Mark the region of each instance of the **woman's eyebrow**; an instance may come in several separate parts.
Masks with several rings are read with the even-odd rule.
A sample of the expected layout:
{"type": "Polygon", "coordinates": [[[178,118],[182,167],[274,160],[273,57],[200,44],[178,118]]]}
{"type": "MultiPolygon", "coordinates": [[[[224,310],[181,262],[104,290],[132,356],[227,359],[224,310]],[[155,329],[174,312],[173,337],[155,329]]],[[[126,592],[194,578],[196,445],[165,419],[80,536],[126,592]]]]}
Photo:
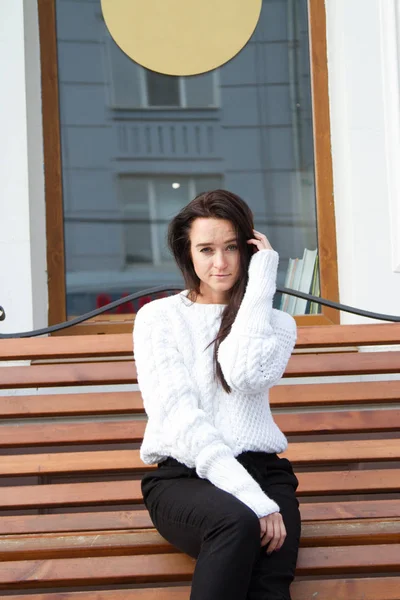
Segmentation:
{"type": "MultiPolygon", "coordinates": [[[[208,243],[202,243],[196,244],[195,248],[199,247],[206,246],[212,246],[215,244],[211,242],[206,242],[208,243]]],[[[223,243],[225,244],[232,243],[237,241],[236,238],[234,238],[229,240],[228,240],[223,243]]]]}

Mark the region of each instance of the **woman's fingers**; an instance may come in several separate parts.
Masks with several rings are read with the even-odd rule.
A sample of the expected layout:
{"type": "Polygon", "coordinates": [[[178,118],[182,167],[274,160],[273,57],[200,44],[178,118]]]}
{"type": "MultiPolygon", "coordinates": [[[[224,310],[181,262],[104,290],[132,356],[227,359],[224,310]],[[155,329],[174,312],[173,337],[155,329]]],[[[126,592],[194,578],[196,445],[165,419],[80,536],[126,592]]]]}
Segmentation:
{"type": "Polygon", "coordinates": [[[282,517],[279,513],[274,513],[264,518],[266,525],[265,532],[261,539],[261,546],[268,546],[267,554],[271,554],[274,550],[275,551],[279,550],[282,546],[285,540],[286,536],[286,529],[282,517]]]}
{"type": "Polygon", "coordinates": [[[260,232],[253,230],[254,236],[254,238],[248,240],[247,243],[252,244],[256,246],[258,250],[267,249],[272,249],[272,248],[266,236],[260,232]]]}

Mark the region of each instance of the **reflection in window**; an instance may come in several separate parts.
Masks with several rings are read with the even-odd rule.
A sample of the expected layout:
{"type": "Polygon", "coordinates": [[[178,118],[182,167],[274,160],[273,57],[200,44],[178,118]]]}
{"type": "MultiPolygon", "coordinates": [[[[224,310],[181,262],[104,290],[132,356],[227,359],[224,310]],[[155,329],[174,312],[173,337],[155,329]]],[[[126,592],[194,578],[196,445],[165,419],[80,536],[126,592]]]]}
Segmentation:
{"type": "Polygon", "coordinates": [[[173,265],[173,259],[167,247],[167,231],[169,222],[190,200],[203,191],[220,188],[223,180],[217,176],[209,177],[205,176],[193,177],[175,175],[162,177],[124,176],[119,179],[119,192],[124,213],[125,267],[131,267],[143,263],[158,265],[168,263],[173,265]]]}
{"type": "MultiPolygon", "coordinates": [[[[252,38],[237,56],[213,72],[191,77],[171,77],[148,71],[126,56],[111,38],[102,19],[100,0],[76,2],[56,0],[58,65],[61,127],[66,268],[67,309],[69,315],[84,312],[94,307],[99,296],[112,298],[158,285],[182,285],[181,275],[172,261],[165,244],[168,220],[199,192],[222,186],[242,196],[254,212],[256,228],[265,232],[280,255],[278,285],[291,281],[307,287],[310,280],[317,290],[317,240],[307,0],[264,0],[260,19],[252,38]],[[315,256],[314,269],[310,261],[315,256]]],[[[312,309],[297,301],[292,310],[302,312],[312,309]]],[[[287,305],[287,298],[276,297],[276,306],[287,305]]]]}

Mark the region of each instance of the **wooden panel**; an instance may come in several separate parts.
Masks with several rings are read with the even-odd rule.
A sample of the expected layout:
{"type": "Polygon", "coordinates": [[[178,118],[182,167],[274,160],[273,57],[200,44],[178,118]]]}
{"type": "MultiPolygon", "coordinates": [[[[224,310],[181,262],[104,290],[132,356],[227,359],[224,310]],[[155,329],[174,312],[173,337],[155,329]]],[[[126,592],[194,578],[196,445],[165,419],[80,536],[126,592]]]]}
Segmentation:
{"type": "Polygon", "coordinates": [[[122,384],[137,383],[135,366],[133,361],[117,362],[85,363],[40,365],[21,367],[4,367],[0,369],[0,389],[10,389],[40,387],[67,386],[65,385],[122,384]]]}
{"type": "Polygon", "coordinates": [[[327,462],[338,463],[357,461],[376,461],[383,460],[387,461],[400,459],[400,439],[385,439],[383,440],[367,440],[323,442],[290,443],[287,451],[282,455],[290,460],[294,464],[299,464],[309,463],[318,464],[327,462]]]}
{"type": "MultiPolygon", "coordinates": [[[[1,418],[9,418],[16,417],[20,418],[50,416],[78,416],[95,414],[100,415],[145,413],[140,392],[119,392],[63,394],[52,394],[36,396],[0,396],[0,412],[1,418]]],[[[345,383],[311,384],[292,384],[275,386],[271,391],[270,401],[272,408],[327,406],[353,404],[391,403],[400,402],[400,380],[396,381],[355,382],[345,383]]]]}
{"type": "MultiPolygon", "coordinates": [[[[362,578],[354,578],[338,579],[294,582],[291,587],[292,600],[309,600],[313,599],[324,600],[400,600],[399,580],[398,575],[394,577],[362,578]]],[[[110,600],[99,598],[95,600],[110,600]]],[[[112,600],[121,600],[119,597],[112,600]]],[[[125,600],[131,600],[129,596],[125,600]]],[[[88,600],[83,598],[80,600],[88,600]]]]}
{"type": "MultiPolygon", "coordinates": [[[[4,367],[0,369],[0,388],[6,389],[13,388],[48,387],[60,385],[78,385],[132,383],[137,383],[134,361],[114,362],[40,365],[23,367],[4,367]]],[[[297,355],[292,356],[285,372],[286,377],[365,374],[380,373],[398,373],[400,369],[400,351],[391,352],[370,352],[351,355],[351,359],[345,354],[297,355]]]]}
{"type": "MultiPolygon", "coordinates": [[[[146,421],[124,420],[87,423],[50,423],[30,425],[3,425],[0,429],[0,447],[5,448],[69,444],[74,445],[78,444],[142,442],[146,425],[146,421]]],[[[359,411],[288,414],[279,414],[275,416],[276,423],[286,435],[334,433],[377,432],[389,432],[400,430],[400,410],[382,411],[359,411]]]]}
{"type": "MultiPolygon", "coordinates": [[[[63,585],[92,585],[131,582],[187,581],[191,578],[195,561],[182,554],[92,557],[27,561],[9,561],[0,563],[0,589],[14,589],[63,585]]],[[[400,565],[400,544],[387,544],[389,545],[310,548],[300,548],[297,569],[297,575],[315,574],[354,573],[368,573],[372,571],[378,573],[398,572],[400,565]]]]}
{"type": "MultiPolygon", "coordinates": [[[[92,473],[110,471],[110,472],[144,470],[153,468],[143,464],[137,450],[109,450],[92,452],[67,452],[60,454],[49,454],[0,456],[0,475],[22,475],[66,473],[92,473]]],[[[388,461],[400,459],[400,444],[398,439],[386,439],[384,440],[363,440],[339,442],[315,442],[291,443],[283,456],[292,461],[294,465],[332,463],[348,463],[354,461],[388,461]]]]}
{"type": "Polygon", "coordinates": [[[89,505],[125,504],[139,503],[143,502],[139,480],[129,480],[116,482],[112,481],[81,483],[69,483],[42,485],[1,487],[0,508],[4,509],[19,508],[17,509],[40,507],[59,507],[89,505]]]}
{"type": "Polygon", "coordinates": [[[114,392],[59,394],[50,394],[34,396],[27,395],[21,396],[0,396],[0,412],[1,418],[15,418],[63,416],[104,415],[130,414],[144,413],[143,402],[140,392],[127,392],[120,391],[114,392]]]}
{"type": "Polygon", "coordinates": [[[186,581],[191,579],[194,566],[194,560],[182,554],[168,554],[164,555],[132,556],[61,559],[39,561],[16,561],[0,563],[0,589],[13,590],[11,589],[42,587],[61,585],[107,584],[127,582],[135,582],[186,581]]]}
{"type": "Polygon", "coordinates": [[[43,337],[23,339],[12,339],[0,340],[0,359],[5,360],[51,359],[66,358],[81,358],[107,356],[112,357],[133,356],[133,340],[132,335],[110,334],[99,339],[97,335],[74,336],[68,337],[43,337]]]}
{"type": "MultiPolygon", "coordinates": [[[[0,340],[0,360],[17,360],[40,359],[101,357],[102,356],[117,357],[133,355],[133,341],[132,332],[125,334],[109,334],[101,338],[100,345],[98,335],[72,335],[65,337],[40,337],[36,338],[0,340]]],[[[400,344],[400,323],[383,324],[351,325],[306,326],[298,328],[296,348],[337,347],[391,344],[400,344]]]]}
{"type": "MultiPolygon", "coordinates": [[[[0,517],[0,534],[2,535],[61,532],[94,531],[98,530],[145,529],[154,527],[147,510],[127,510],[120,511],[33,515],[24,515],[0,517]]],[[[312,502],[300,503],[302,522],[313,521],[368,519],[377,519],[400,518],[400,503],[396,500],[365,500],[361,501],[341,501],[310,503],[312,502]]],[[[140,502],[141,500],[139,482],[133,482],[137,489],[132,492],[140,502]]],[[[36,488],[32,487],[30,491],[34,492],[36,488]]],[[[53,486],[36,486],[48,488],[53,486]]],[[[116,488],[125,482],[120,482],[116,488]]],[[[23,487],[21,493],[25,493],[23,487]]]]}
{"type": "MultiPolygon", "coordinates": [[[[49,508],[88,505],[127,504],[143,503],[139,479],[117,482],[94,482],[2,487],[0,497],[0,509],[17,509],[43,507],[49,508]]],[[[300,497],[306,495],[348,494],[355,493],[385,493],[396,492],[400,487],[400,469],[387,469],[383,470],[367,470],[335,471],[311,473],[303,472],[298,474],[299,484],[298,493],[300,497]]],[[[322,519],[335,518],[356,518],[358,514],[353,512],[358,506],[352,502],[348,506],[344,503],[343,513],[336,512],[336,517],[328,516],[326,511],[329,504],[318,504],[314,511],[323,515],[322,519]]],[[[310,510],[304,504],[304,510],[310,510]]]]}
{"type": "Polygon", "coordinates": [[[374,500],[321,502],[315,503],[307,502],[300,505],[301,515],[303,521],[337,520],[362,519],[371,519],[400,518],[400,503],[396,500],[381,500],[374,500]]]}
{"type": "MultiPolygon", "coordinates": [[[[337,302],[339,298],[334,196],[331,149],[330,116],[328,82],[325,3],[318,0],[308,0],[309,20],[310,62],[314,142],[316,209],[318,244],[321,280],[321,297],[337,302]]],[[[332,308],[322,307],[322,313],[333,323],[340,323],[340,312],[332,308]]]]}
{"type": "Polygon", "coordinates": [[[103,531],[54,534],[4,536],[0,537],[0,556],[7,556],[7,560],[26,560],[81,557],[92,556],[114,556],[147,554],[176,553],[176,548],[174,548],[153,529],[146,531],[125,531],[111,532],[103,531]]]}
{"type": "Polygon", "coordinates": [[[385,323],[383,324],[349,325],[338,325],[303,327],[298,327],[298,335],[295,348],[334,347],[376,345],[400,344],[400,323],[385,323]]]}
{"type": "Polygon", "coordinates": [[[84,423],[52,423],[32,425],[9,425],[0,427],[0,447],[4,448],[70,444],[79,444],[123,442],[140,442],[143,438],[146,422],[130,420],[128,421],[113,421],[84,423]]]}
{"type": "MultiPolygon", "coordinates": [[[[314,597],[320,600],[335,600],[347,598],[354,600],[400,600],[399,583],[398,577],[357,578],[350,578],[343,579],[320,579],[312,581],[295,581],[291,587],[292,600],[309,600],[314,597]]],[[[111,590],[107,591],[96,591],[95,600],[189,600],[190,592],[190,586],[174,586],[164,588],[111,590]]],[[[62,592],[62,599],[58,593],[42,594],[36,594],[28,596],[32,600],[94,600],[93,592],[62,592]]],[[[27,600],[27,595],[14,595],[12,600],[27,600]]]]}
{"type": "Polygon", "coordinates": [[[365,546],[326,547],[310,548],[302,548],[299,553],[296,572],[303,575],[317,573],[321,574],[368,573],[374,572],[378,573],[393,572],[399,572],[400,568],[400,544],[389,544],[387,545],[365,546]]]}
{"type": "Polygon", "coordinates": [[[313,407],[318,406],[350,404],[391,403],[400,401],[400,380],[392,381],[352,382],[339,383],[307,384],[278,385],[271,389],[271,404],[272,408],[290,407],[313,407]]]}
{"type": "Polygon", "coordinates": [[[395,543],[400,541],[400,519],[389,519],[391,520],[378,519],[372,520],[364,519],[360,521],[354,520],[343,522],[337,522],[303,523],[302,530],[301,546],[306,547],[325,546],[386,544],[395,543]]]}
{"type": "Polygon", "coordinates": [[[341,434],[339,433],[384,432],[388,432],[400,430],[400,410],[395,409],[388,411],[381,410],[357,411],[313,412],[294,414],[278,414],[274,416],[276,423],[286,435],[315,434],[330,433],[341,434]]]}
{"type": "Polygon", "coordinates": [[[56,27],[55,4],[54,0],[39,0],[38,7],[41,73],[41,99],[44,118],[42,119],[46,210],[47,268],[48,278],[49,310],[49,326],[65,321],[66,315],[66,305],[64,240],[62,193],[61,150],[59,108],[57,50],[56,27]]]}
{"type": "Polygon", "coordinates": [[[368,352],[356,354],[351,354],[351,360],[346,353],[324,354],[294,355],[290,359],[284,375],[286,377],[319,376],[366,374],[400,373],[400,351],[392,351],[390,352],[368,352]]]}
{"type": "MultiPolygon", "coordinates": [[[[90,556],[105,556],[173,553],[177,550],[163,538],[155,529],[145,531],[141,530],[133,531],[103,531],[53,534],[2,536],[0,540],[0,556],[6,556],[8,560],[26,560],[81,557],[90,556]]],[[[352,545],[378,545],[394,543],[400,539],[400,520],[365,520],[342,523],[303,523],[300,547],[316,547],[352,545]]]]}

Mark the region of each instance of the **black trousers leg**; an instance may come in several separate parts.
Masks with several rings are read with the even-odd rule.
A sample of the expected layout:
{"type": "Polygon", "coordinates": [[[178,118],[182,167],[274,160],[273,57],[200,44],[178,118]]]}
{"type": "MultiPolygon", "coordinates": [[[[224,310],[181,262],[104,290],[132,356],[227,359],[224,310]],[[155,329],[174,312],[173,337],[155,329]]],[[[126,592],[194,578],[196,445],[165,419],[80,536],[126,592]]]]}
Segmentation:
{"type": "Polygon", "coordinates": [[[244,453],[238,458],[269,496],[275,500],[280,507],[287,531],[287,537],[281,550],[268,556],[260,544],[260,525],[256,514],[233,496],[217,488],[206,480],[199,479],[194,469],[190,469],[170,459],[166,462],[175,466],[164,466],[144,478],[142,482],[143,496],[153,522],[160,534],[174,546],[197,560],[192,583],[191,600],[290,600],[289,586],[294,577],[300,533],[300,519],[295,490],[298,483],[289,462],[276,456],[259,453],[244,453]]]}
{"type": "Polygon", "coordinates": [[[290,600],[290,585],[294,579],[301,531],[300,518],[297,501],[293,487],[289,485],[276,485],[268,488],[268,494],[279,506],[286,528],[287,536],[281,549],[267,556],[265,549],[262,549],[254,566],[248,594],[246,600],[290,600]]]}
{"type": "Polygon", "coordinates": [[[156,474],[147,476],[142,483],[144,498],[152,520],[159,533],[174,546],[197,560],[192,583],[190,600],[245,600],[249,586],[254,564],[258,556],[260,548],[260,531],[259,520],[253,511],[234,497],[216,487],[206,480],[200,479],[196,476],[188,477],[186,468],[173,467],[160,469],[161,477],[156,474]]]}

